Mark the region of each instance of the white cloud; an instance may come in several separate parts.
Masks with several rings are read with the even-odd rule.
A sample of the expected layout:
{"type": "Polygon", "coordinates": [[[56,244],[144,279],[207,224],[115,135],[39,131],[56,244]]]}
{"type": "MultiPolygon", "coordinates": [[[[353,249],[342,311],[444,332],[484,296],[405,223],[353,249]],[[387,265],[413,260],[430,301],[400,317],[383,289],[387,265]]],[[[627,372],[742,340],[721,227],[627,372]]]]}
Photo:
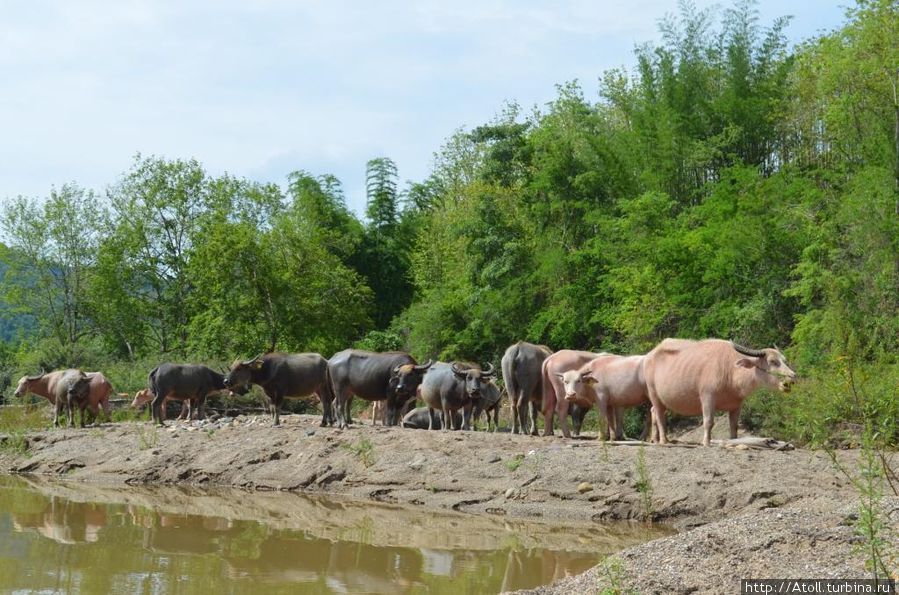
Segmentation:
{"type": "MultiPolygon", "coordinates": [[[[6,4],[0,27],[0,131],[0,196],[45,195],[51,185],[71,181],[100,190],[125,170],[136,152],[179,158],[195,157],[210,170],[279,181],[294,168],[343,178],[352,207],[362,209],[364,161],[383,154],[397,161],[402,178],[423,178],[433,153],[458,126],[473,126],[490,119],[508,98],[527,106],[552,99],[555,84],[578,77],[591,98],[597,77],[605,68],[632,63],[633,44],[654,38],[658,18],[677,9],[674,0],[633,0],[627,4],[578,0],[551,3],[526,0],[371,2],[308,0],[207,1],[147,0],[58,2],[47,0],[6,4]]],[[[840,12],[804,7],[800,0],[766,1],[761,6],[763,24],[792,10],[817,27],[838,25],[840,12]]]]}

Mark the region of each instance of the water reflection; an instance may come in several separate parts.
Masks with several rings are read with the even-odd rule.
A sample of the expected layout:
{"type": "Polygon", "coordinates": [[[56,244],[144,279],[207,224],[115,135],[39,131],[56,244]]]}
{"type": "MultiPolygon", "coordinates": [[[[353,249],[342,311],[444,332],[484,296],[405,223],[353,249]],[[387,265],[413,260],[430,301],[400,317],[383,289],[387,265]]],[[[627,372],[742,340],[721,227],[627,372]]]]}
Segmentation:
{"type": "Polygon", "coordinates": [[[339,501],[278,492],[204,491],[179,488],[115,488],[0,476],[0,583],[5,589],[100,592],[169,593],[236,593],[245,591],[331,593],[487,593],[535,586],[586,570],[606,554],[658,535],[644,528],[591,526],[574,528],[381,505],[339,501]]]}

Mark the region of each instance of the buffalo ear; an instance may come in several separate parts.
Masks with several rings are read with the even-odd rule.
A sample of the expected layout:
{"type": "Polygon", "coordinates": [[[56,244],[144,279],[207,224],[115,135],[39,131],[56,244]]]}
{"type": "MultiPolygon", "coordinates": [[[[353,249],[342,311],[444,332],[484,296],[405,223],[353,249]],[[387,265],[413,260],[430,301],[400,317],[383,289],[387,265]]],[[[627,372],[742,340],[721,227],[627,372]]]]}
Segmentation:
{"type": "Polygon", "coordinates": [[[263,365],[264,361],[260,359],[256,358],[258,359],[253,360],[251,364],[252,369],[257,370],[259,370],[263,365]]]}
{"type": "Polygon", "coordinates": [[[588,375],[589,376],[582,376],[581,379],[584,383],[591,386],[596,384],[597,380],[593,377],[588,375]]]}
{"type": "Polygon", "coordinates": [[[735,367],[741,367],[749,369],[757,367],[757,362],[755,358],[741,358],[735,361],[735,367]]]}

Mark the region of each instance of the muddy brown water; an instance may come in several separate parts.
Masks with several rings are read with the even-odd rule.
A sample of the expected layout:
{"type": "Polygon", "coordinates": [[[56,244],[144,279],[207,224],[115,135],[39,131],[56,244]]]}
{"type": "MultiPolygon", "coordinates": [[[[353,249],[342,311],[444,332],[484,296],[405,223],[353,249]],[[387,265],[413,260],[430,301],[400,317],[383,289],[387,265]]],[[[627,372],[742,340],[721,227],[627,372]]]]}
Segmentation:
{"type": "Polygon", "coordinates": [[[587,570],[611,552],[663,535],[666,531],[637,524],[567,526],[306,496],[297,493],[208,490],[174,487],[109,487],[17,476],[0,476],[0,590],[27,592],[134,593],[230,593],[247,592],[366,593],[490,593],[536,586],[587,570]]]}

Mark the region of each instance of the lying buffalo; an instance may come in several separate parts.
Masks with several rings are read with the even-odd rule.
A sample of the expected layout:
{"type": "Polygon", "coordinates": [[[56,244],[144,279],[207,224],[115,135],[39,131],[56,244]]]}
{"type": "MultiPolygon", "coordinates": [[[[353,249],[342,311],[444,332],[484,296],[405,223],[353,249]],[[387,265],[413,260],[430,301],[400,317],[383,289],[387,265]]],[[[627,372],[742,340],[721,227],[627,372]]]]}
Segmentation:
{"type": "Polygon", "coordinates": [[[770,348],[759,350],[745,348],[729,341],[714,339],[695,341],[666,339],[645,356],[644,370],[649,398],[652,404],[660,445],[667,442],[665,413],[669,410],[682,415],[702,415],[704,428],[703,445],[709,446],[715,411],[721,410],[729,412],[730,438],[737,438],[737,424],[743,401],[758,388],[776,389],[787,392],[795,381],[796,374],[787,364],[784,356],[779,350],[770,348]]]}
{"type": "Polygon", "coordinates": [[[350,406],[354,395],[369,401],[386,400],[385,425],[395,425],[399,424],[400,412],[410,399],[414,399],[418,385],[422,381],[422,377],[431,365],[431,360],[419,366],[415,359],[407,353],[399,352],[378,353],[354,349],[347,349],[332,356],[328,363],[328,372],[336,405],[336,416],[339,428],[345,428],[351,423],[350,406]]]}
{"type": "Polygon", "coordinates": [[[188,364],[162,363],[151,371],[148,378],[148,384],[154,395],[151,405],[153,421],[159,425],[163,425],[163,418],[161,412],[164,399],[189,400],[196,403],[197,417],[202,420],[204,414],[203,410],[206,397],[213,393],[225,390],[224,375],[219,373],[204,365],[188,364]]]}
{"type": "Polygon", "coordinates": [[[536,436],[538,432],[536,423],[538,408],[542,404],[543,395],[541,367],[545,359],[553,353],[547,346],[520,341],[508,347],[502,358],[501,365],[504,383],[509,396],[512,419],[512,433],[526,433],[528,414],[530,409],[530,433],[536,436]]]}
{"type": "MultiPolygon", "coordinates": [[[[110,412],[109,397],[113,392],[112,386],[108,379],[100,372],[89,372],[85,373],[89,380],[89,393],[86,408],[92,415],[95,421],[99,419],[101,409],[108,420],[110,412]]],[[[19,381],[15,393],[15,397],[20,397],[30,392],[46,398],[55,405],[55,395],[48,387],[55,378],[68,370],[61,370],[35,376],[24,376],[19,381]]]]}
{"type": "Polygon", "coordinates": [[[474,404],[482,398],[482,387],[494,374],[494,367],[488,363],[486,370],[474,365],[455,362],[450,364],[438,362],[434,364],[421,382],[421,397],[428,407],[431,420],[430,429],[436,429],[433,422],[435,411],[442,411],[445,419],[450,422],[441,429],[460,429],[455,423],[454,413],[461,409],[463,413],[461,428],[467,430],[471,428],[470,421],[474,404]]]}
{"type": "Polygon", "coordinates": [[[328,376],[328,361],[317,353],[266,353],[250,360],[234,362],[224,380],[225,385],[234,392],[242,395],[248,392],[252,383],[262,387],[270,402],[270,409],[275,427],[280,423],[280,407],[284,398],[296,398],[315,394],[322,405],[323,415],[321,426],[333,424],[332,403],[334,399],[328,376]]]}
{"type": "MultiPolygon", "coordinates": [[[[402,427],[412,429],[420,429],[427,430],[431,424],[430,417],[429,408],[425,407],[410,410],[402,419],[402,427]]],[[[442,411],[436,411],[434,418],[434,429],[442,429],[443,425],[443,415],[442,411]]],[[[462,423],[462,415],[457,411],[454,415],[454,423],[458,428],[462,423]]]]}

